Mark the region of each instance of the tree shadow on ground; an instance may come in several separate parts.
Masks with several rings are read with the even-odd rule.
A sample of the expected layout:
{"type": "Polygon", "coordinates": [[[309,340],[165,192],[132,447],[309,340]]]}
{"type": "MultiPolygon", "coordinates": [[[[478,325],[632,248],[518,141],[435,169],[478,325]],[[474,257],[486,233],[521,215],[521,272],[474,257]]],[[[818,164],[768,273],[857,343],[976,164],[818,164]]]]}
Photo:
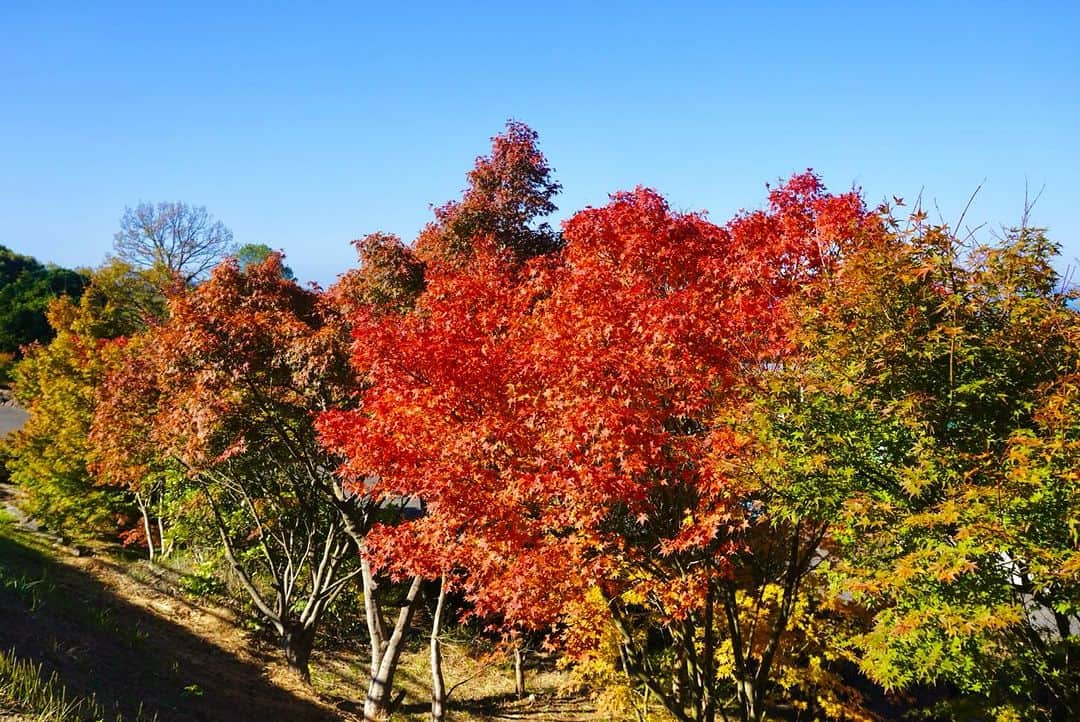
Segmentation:
{"type": "Polygon", "coordinates": [[[14,532],[0,536],[0,649],[15,650],[16,655],[42,665],[45,675],[54,672],[72,695],[93,695],[106,707],[112,706],[126,718],[134,718],[141,706],[145,717],[161,721],[268,722],[279,720],[322,722],[340,719],[336,715],[269,682],[259,665],[250,663],[174,624],[120,598],[90,574],[57,561],[14,532]]]}
{"type": "MultiPolygon", "coordinates": [[[[548,722],[556,720],[560,722],[571,722],[596,719],[595,710],[587,701],[579,698],[561,698],[551,695],[529,695],[523,700],[511,694],[494,694],[476,698],[451,700],[448,705],[452,719],[464,714],[463,719],[491,722],[507,720],[530,720],[534,722],[548,722]]],[[[417,714],[429,710],[429,705],[412,703],[401,706],[401,712],[417,714]]]]}

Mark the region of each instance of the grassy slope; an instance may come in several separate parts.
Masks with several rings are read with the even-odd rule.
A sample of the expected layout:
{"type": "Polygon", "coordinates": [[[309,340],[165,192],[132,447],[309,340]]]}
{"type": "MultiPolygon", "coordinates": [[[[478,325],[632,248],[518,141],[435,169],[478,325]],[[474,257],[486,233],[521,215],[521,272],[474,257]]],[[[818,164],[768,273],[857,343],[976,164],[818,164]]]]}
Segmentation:
{"type": "MultiPolygon", "coordinates": [[[[14,649],[19,657],[42,665],[45,675],[54,673],[71,695],[94,696],[98,702],[133,720],[140,708],[164,722],[176,721],[355,720],[356,701],[361,697],[367,661],[358,653],[362,640],[338,650],[317,650],[313,663],[314,690],[296,683],[278,660],[277,650],[240,628],[233,610],[190,597],[180,590],[176,573],[99,548],[94,556],[73,557],[53,547],[45,537],[23,530],[9,518],[0,524],[0,650],[14,649]]],[[[508,665],[471,657],[463,644],[449,644],[445,654],[448,687],[467,680],[452,693],[450,720],[597,720],[584,701],[558,695],[565,676],[555,671],[531,671],[529,685],[537,694],[521,703],[512,698],[513,679],[508,665]]],[[[426,638],[418,627],[415,641],[403,662],[398,682],[408,691],[398,720],[427,720],[429,686],[426,638]]],[[[0,493],[12,494],[7,486],[0,493]]]]}

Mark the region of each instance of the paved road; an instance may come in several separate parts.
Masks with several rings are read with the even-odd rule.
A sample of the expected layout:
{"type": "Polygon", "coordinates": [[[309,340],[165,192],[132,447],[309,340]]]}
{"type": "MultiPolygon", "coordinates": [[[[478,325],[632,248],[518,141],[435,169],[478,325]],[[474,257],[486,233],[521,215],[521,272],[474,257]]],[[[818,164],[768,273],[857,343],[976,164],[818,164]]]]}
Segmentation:
{"type": "Polygon", "coordinates": [[[25,422],[27,418],[26,412],[19,408],[4,406],[0,406],[0,438],[8,433],[21,427],[25,422]]]}

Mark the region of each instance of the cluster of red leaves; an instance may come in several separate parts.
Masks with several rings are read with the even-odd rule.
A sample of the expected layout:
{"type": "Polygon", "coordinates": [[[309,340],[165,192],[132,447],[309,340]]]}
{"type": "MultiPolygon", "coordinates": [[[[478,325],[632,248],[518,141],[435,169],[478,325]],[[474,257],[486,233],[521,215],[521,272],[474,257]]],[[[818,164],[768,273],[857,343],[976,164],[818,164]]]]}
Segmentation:
{"type": "Polygon", "coordinates": [[[521,260],[552,252],[558,247],[557,234],[545,223],[534,224],[535,220],[548,215],[556,209],[553,200],[561,186],[551,178],[551,169],[537,144],[537,133],[523,123],[510,121],[504,133],[493,138],[491,155],[478,157],[475,165],[468,175],[468,187],[460,201],[452,201],[434,209],[435,220],[424,228],[415,243],[417,255],[427,262],[458,265],[467,260],[478,245],[491,244],[521,260]]]}
{"type": "Polygon", "coordinates": [[[176,458],[192,470],[210,468],[252,448],[268,451],[281,444],[303,445],[302,435],[312,413],[330,405],[347,405],[351,389],[345,355],[344,332],[337,315],[318,292],[304,289],[283,277],[280,257],[274,254],[265,262],[242,271],[233,259],[219,265],[208,280],[193,289],[178,291],[169,300],[169,319],[134,339],[125,364],[106,380],[96,414],[93,441],[101,453],[97,463],[98,474],[108,482],[133,485],[147,476],[148,464],[176,458]],[[299,422],[291,425],[267,421],[291,417],[299,422]]]}
{"type": "MultiPolygon", "coordinates": [[[[479,613],[526,627],[556,622],[569,602],[591,585],[672,585],[672,577],[649,571],[675,555],[691,552],[715,557],[718,566],[735,549],[747,508],[713,459],[740,452],[731,431],[712,423],[765,365],[778,362],[789,352],[787,298],[810,288],[829,269],[838,250],[876,220],[856,194],[829,195],[809,172],[771,192],[767,210],[743,214],[721,227],[701,215],[674,213],[660,195],[646,189],[616,195],[607,207],[581,211],[564,224],[562,251],[526,262],[490,235],[474,238],[468,264],[429,264],[425,290],[411,313],[391,318],[360,309],[353,319],[353,365],[368,381],[361,411],[328,411],[319,421],[323,442],[347,460],[342,469],[356,484],[372,484],[388,498],[414,497],[423,501],[426,514],[412,524],[376,529],[370,544],[380,562],[397,571],[435,576],[452,573],[479,613]]],[[[699,582],[683,577],[678,588],[691,589],[699,582]]]]}

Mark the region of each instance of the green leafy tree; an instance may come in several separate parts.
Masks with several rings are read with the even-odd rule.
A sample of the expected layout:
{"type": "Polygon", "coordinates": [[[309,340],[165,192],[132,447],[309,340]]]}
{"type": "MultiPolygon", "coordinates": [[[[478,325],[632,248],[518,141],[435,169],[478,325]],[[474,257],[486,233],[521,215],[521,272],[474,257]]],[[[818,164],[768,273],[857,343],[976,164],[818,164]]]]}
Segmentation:
{"type": "Polygon", "coordinates": [[[10,366],[19,355],[21,347],[37,341],[46,342],[52,338],[53,332],[46,317],[47,307],[52,300],[62,295],[68,295],[76,299],[82,293],[87,281],[85,274],[51,265],[43,265],[33,258],[17,254],[0,245],[0,358],[0,382],[10,380],[10,366]]]}
{"type": "Polygon", "coordinates": [[[1077,530],[1080,526],[1080,492],[1076,472],[1076,381],[1080,360],[1080,318],[1052,265],[1058,249],[1039,229],[1017,228],[995,246],[965,246],[946,228],[927,225],[918,211],[905,229],[896,224],[888,239],[854,253],[818,297],[807,300],[800,361],[778,370],[768,425],[788,474],[804,469],[820,480],[817,497],[803,500],[840,508],[824,543],[841,596],[870,616],[866,629],[850,639],[865,674],[888,690],[945,684],[957,691],[939,711],[965,720],[976,714],[1004,720],[1069,720],[1078,715],[1078,639],[1077,530]]]}
{"type": "MultiPolygon", "coordinates": [[[[256,244],[251,243],[240,246],[235,252],[235,257],[241,270],[245,270],[251,266],[263,263],[274,251],[267,244],[256,244]]],[[[282,277],[290,281],[296,281],[295,274],[289,266],[282,265],[281,268],[282,277]]]]}

